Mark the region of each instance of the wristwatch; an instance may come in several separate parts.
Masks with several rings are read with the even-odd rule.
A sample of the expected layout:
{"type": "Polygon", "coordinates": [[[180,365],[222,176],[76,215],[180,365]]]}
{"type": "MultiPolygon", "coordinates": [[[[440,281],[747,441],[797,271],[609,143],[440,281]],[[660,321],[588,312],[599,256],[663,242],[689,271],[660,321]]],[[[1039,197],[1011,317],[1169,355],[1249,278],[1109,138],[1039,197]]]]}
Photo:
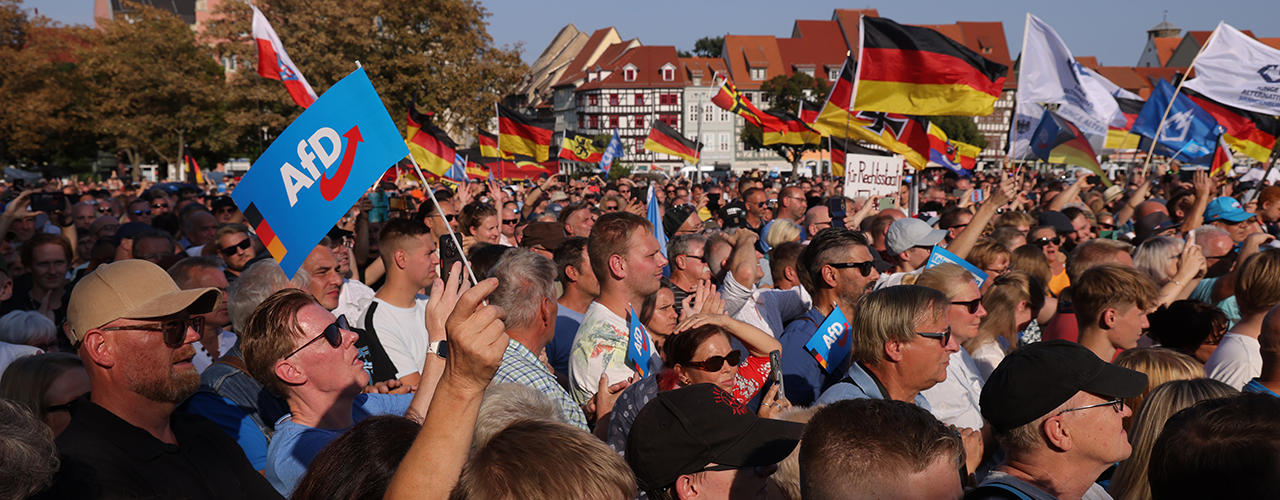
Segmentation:
{"type": "Polygon", "coordinates": [[[447,339],[435,342],[429,342],[427,353],[430,354],[435,354],[441,358],[448,358],[448,344],[447,339]]]}

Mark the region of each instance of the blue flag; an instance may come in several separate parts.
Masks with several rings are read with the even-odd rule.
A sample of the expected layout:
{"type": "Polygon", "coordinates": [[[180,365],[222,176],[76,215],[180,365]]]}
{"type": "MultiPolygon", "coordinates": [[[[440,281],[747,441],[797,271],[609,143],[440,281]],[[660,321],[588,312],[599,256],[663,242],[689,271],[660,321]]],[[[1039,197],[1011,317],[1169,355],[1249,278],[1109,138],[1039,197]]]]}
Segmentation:
{"type": "Polygon", "coordinates": [[[626,361],[642,378],[650,374],[651,370],[650,364],[652,355],[650,337],[637,316],[635,310],[631,308],[630,313],[628,347],[626,361]]]}
{"type": "Polygon", "coordinates": [[[951,252],[939,246],[935,246],[926,264],[926,269],[945,263],[953,263],[959,265],[972,274],[976,283],[979,288],[985,283],[989,275],[970,263],[951,252]]]}
{"type": "Polygon", "coordinates": [[[455,160],[446,173],[445,176],[449,179],[459,183],[467,183],[466,164],[466,159],[461,154],[455,153],[455,160]]]}
{"type": "Polygon", "coordinates": [[[610,170],[611,165],[614,159],[623,156],[625,152],[617,129],[615,129],[612,137],[608,145],[602,154],[599,165],[601,170],[607,174],[610,170]]]}
{"type": "MultiPolygon", "coordinates": [[[[1212,157],[1223,129],[1211,115],[1184,94],[1178,94],[1168,112],[1163,131],[1161,131],[1158,144],[1174,151],[1179,159],[1191,159],[1205,157],[1212,157]]],[[[1150,139],[1154,137],[1175,90],[1169,82],[1160,79],[1135,121],[1131,133],[1150,139]]]]}
{"type": "Polygon", "coordinates": [[[389,168],[410,152],[363,68],[359,69],[335,84],[288,126],[257,160],[234,191],[232,197],[257,235],[288,276],[292,276],[315,246],[332,227],[389,168]]]}
{"type": "Polygon", "coordinates": [[[834,305],[833,310],[815,332],[809,341],[805,345],[805,349],[812,354],[824,371],[828,373],[834,373],[852,350],[850,326],[838,305],[834,305]]]}
{"type": "Polygon", "coordinates": [[[658,242],[662,255],[667,258],[667,240],[663,226],[663,222],[659,212],[659,205],[653,185],[650,184],[647,200],[647,219],[653,225],[655,236],[658,242]]]}

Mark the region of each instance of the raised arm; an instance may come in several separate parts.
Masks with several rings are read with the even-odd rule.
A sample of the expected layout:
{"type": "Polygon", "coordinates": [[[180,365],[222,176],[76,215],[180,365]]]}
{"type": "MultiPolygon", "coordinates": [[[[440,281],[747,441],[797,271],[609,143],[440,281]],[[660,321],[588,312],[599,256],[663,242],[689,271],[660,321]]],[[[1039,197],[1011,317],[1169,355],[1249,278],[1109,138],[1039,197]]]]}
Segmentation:
{"type": "MultiPolygon", "coordinates": [[[[1196,170],[1193,175],[1193,185],[1196,197],[1193,207],[1187,215],[1183,225],[1180,231],[1184,233],[1189,232],[1199,227],[1203,224],[1203,215],[1212,196],[1213,187],[1215,183],[1210,177],[1206,170],[1196,170]]],[[[1170,211],[1174,208],[1170,206],[1170,211]]]]}
{"type": "Polygon", "coordinates": [[[1063,207],[1075,200],[1079,195],[1087,184],[1088,179],[1096,174],[1081,172],[1078,179],[1070,186],[1051,201],[1048,210],[1051,211],[1061,211],[1063,207]]]}
{"type": "Polygon", "coordinates": [[[1133,194],[1128,198],[1125,204],[1119,211],[1114,214],[1114,223],[1118,226],[1122,225],[1132,218],[1138,205],[1145,201],[1152,187],[1153,178],[1139,183],[1137,188],[1133,194]]]}
{"type": "Polygon", "coordinates": [[[756,357],[767,357],[772,351],[781,349],[781,344],[776,339],[757,327],[722,314],[695,314],[680,322],[675,330],[677,334],[705,325],[710,324],[723,328],[740,341],[748,350],[750,355],[756,357]]]}
{"type": "Polygon", "coordinates": [[[968,225],[952,242],[946,249],[964,260],[968,253],[980,238],[987,225],[995,215],[997,209],[1009,202],[1015,195],[1017,181],[1012,178],[1004,178],[999,187],[986,202],[982,203],[968,225]]]}
{"type": "Polygon", "coordinates": [[[759,263],[756,253],[755,243],[760,237],[755,232],[745,228],[739,228],[732,237],[734,246],[729,258],[728,267],[737,282],[747,289],[752,289],[756,281],[760,278],[756,272],[759,268],[759,263]]]}
{"type": "MultiPolygon", "coordinates": [[[[430,291],[430,298],[427,304],[425,319],[429,342],[433,343],[447,339],[446,330],[446,322],[450,313],[457,305],[460,296],[470,288],[468,280],[461,279],[461,262],[455,262],[451,269],[449,282],[445,283],[439,278],[435,279],[430,291]]],[[[438,354],[428,354],[417,381],[411,381],[418,387],[405,417],[421,422],[427,413],[429,407],[444,370],[446,359],[438,354]]]]}

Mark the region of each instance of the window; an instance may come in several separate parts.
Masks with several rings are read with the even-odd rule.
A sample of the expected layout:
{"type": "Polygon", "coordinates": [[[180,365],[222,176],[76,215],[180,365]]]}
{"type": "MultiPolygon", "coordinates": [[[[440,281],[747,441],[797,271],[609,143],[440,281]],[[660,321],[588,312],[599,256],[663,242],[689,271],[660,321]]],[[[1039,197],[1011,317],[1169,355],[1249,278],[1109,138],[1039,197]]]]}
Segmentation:
{"type": "Polygon", "coordinates": [[[659,105],[678,105],[678,99],[676,94],[659,94],[659,105]]]}
{"type": "Polygon", "coordinates": [[[673,114],[665,114],[660,116],[659,120],[663,122],[672,127],[679,127],[679,115],[673,114]]]}
{"type": "Polygon", "coordinates": [[[720,121],[725,122],[726,122],[730,120],[730,116],[728,111],[726,110],[721,110],[720,115],[720,121]]]}
{"type": "Polygon", "coordinates": [[[599,127],[599,116],[595,115],[591,115],[589,121],[591,130],[592,129],[598,129],[599,127]]]}
{"type": "Polygon", "coordinates": [[[640,129],[645,128],[645,115],[636,115],[634,119],[634,127],[640,129]]]}
{"type": "Polygon", "coordinates": [[[582,97],[581,95],[577,95],[576,97],[575,95],[575,105],[581,108],[582,104],[582,97]]]}
{"type": "Polygon", "coordinates": [[[833,81],[838,80],[840,72],[840,68],[828,68],[828,80],[833,81]]]}
{"type": "Polygon", "coordinates": [[[614,93],[613,93],[609,95],[609,105],[612,106],[616,106],[620,103],[619,102],[618,94],[614,93]]]}
{"type": "Polygon", "coordinates": [[[755,101],[754,100],[753,94],[749,92],[742,92],[742,95],[746,101],[751,102],[755,101]]]}
{"type": "Polygon", "coordinates": [[[767,72],[766,68],[750,68],[750,76],[752,80],[765,80],[766,78],[767,72]]]}
{"type": "Polygon", "coordinates": [[[711,150],[711,145],[715,143],[715,134],[705,134],[702,141],[700,145],[707,150],[711,150]]]}
{"type": "Polygon", "coordinates": [[[710,105],[705,108],[705,115],[704,120],[707,122],[714,122],[714,111],[710,105]]]}
{"type": "Polygon", "coordinates": [[[630,82],[635,81],[636,71],[632,68],[628,68],[624,70],[624,77],[625,81],[630,82]]]}
{"type": "Polygon", "coordinates": [[[729,151],[730,141],[730,135],[726,133],[719,134],[719,151],[729,151]]]}
{"type": "Polygon", "coordinates": [[[580,129],[585,128],[584,124],[585,116],[583,115],[578,115],[578,128],[580,129]]]}
{"type": "Polygon", "coordinates": [[[644,95],[642,94],[636,94],[635,97],[635,105],[638,106],[644,106],[644,100],[645,102],[644,95]]]}
{"type": "Polygon", "coordinates": [[[598,95],[593,94],[588,96],[588,105],[591,106],[598,106],[598,95]]]}
{"type": "Polygon", "coordinates": [[[228,56],[222,56],[222,63],[226,72],[235,72],[237,67],[237,56],[233,55],[228,56]]]}
{"type": "Polygon", "coordinates": [[[808,76],[813,77],[815,73],[815,69],[813,68],[802,68],[798,71],[808,76]]]}
{"type": "Polygon", "coordinates": [[[619,120],[619,119],[618,115],[611,115],[609,118],[609,128],[618,128],[619,120]]]}
{"type": "Polygon", "coordinates": [[[638,154],[644,152],[644,139],[636,138],[634,144],[634,152],[638,154]]]}
{"type": "Polygon", "coordinates": [[[673,81],[675,73],[674,69],[670,68],[663,68],[663,81],[673,81]]]}

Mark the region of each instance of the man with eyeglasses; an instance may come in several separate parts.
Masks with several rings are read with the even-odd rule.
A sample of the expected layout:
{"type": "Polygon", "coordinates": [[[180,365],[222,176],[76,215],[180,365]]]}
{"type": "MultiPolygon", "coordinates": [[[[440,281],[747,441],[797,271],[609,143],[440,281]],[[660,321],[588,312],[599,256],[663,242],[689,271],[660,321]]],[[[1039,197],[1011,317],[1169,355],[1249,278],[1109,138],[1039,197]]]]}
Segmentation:
{"type": "Polygon", "coordinates": [[[151,211],[153,215],[160,215],[169,212],[173,209],[174,200],[167,194],[163,191],[157,189],[153,189],[144,197],[148,202],[148,207],[151,211]]]}
{"type": "Polygon", "coordinates": [[[219,224],[239,223],[243,221],[243,217],[233,199],[228,195],[220,195],[211,201],[210,208],[218,223],[219,224]]]}
{"type": "Polygon", "coordinates": [[[204,317],[196,316],[217,310],[223,298],[216,288],[180,290],[162,269],[144,260],[128,260],[102,266],[84,278],[71,294],[67,332],[85,366],[92,388],[89,398],[80,400],[77,413],[56,442],[63,457],[62,469],[48,498],[281,498],[251,465],[237,443],[220,429],[202,417],[174,411],[177,405],[198,389],[200,380],[192,361],[204,317]]]}
{"type": "MultiPolygon", "coordinates": [[[[225,273],[229,282],[233,282],[245,268],[257,255],[253,240],[246,226],[238,224],[225,224],[216,229],[214,243],[218,253],[226,264],[225,273]]],[[[214,252],[205,252],[206,255],[210,255],[214,252]]]]}
{"type": "Polygon", "coordinates": [[[753,187],[746,190],[742,197],[746,210],[746,227],[759,234],[763,226],[767,208],[767,195],[763,189],[753,187]]]}
{"type": "Polygon", "coordinates": [[[222,271],[222,264],[218,259],[211,257],[191,257],[179,261],[170,268],[168,273],[178,287],[184,290],[214,288],[218,290],[224,299],[214,311],[202,315],[204,323],[200,341],[193,344],[196,349],[196,356],[191,360],[200,374],[236,344],[237,340],[235,333],[223,329],[231,324],[227,304],[227,289],[229,285],[222,271]]]}
{"type": "Polygon", "coordinates": [[[801,284],[812,298],[812,308],[803,316],[787,325],[779,337],[783,345],[781,362],[787,400],[797,405],[810,405],[820,394],[843,376],[845,363],[840,366],[830,366],[825,373],[819,363],[804,347],[837,304],[845,317],[845,322],[851,324],[858,313],[858,302],[879,277],[870,253],[869,243],[863,233],[839,228],[821,231],[810,243],[797,260],[797,271],[801,284]]]}
{"type": "Polygon", "coordinates": [[[157,229],[149,229],[133,237],[133,244],[131,249],[133,258],[146,260],[159,265],[166,259],[175,255],[175,244],[170,233],[157,229]]]}
{"type": "Polygon", "coordinates": [[[697,290],[700,281],[711,279],[710,269],[706,262],[704,251],[707,238],[695,233],[676,236],[668,244],[671,288],[675,297],[675,308],[679,314],[683,309],[683,300],[697,290]]]}
{"type": "Polygon", "coordinates": [[[132,222],[141,222],[150,226],[152,219],[153,211],[149,208],[150,204],[146,199],[139,198],[129,203],[128,207],[127,216],[128,220],[132,222]]]}
{"type": "Polygon", "coordinates": [[[982,414],[993,427],[995,437],[1007,453],[1005,460],[990,473],[979,487],[966,494],[965,500],[988,500],[1014,498],[1107,500],[1111,498],[1096,481],[1101,474],[1117,462],[1128,459],[1132,450],[1124,428],[1124,418],[1133,415],[1123,399],[1141,395],[1147,388],[1147,375],[1105,362],[1084,346],[1064,340],[1050,340],[1029,345],[1011,352],[989,377],[981,397],[982,414]]]}
{"type": "Polygon", "coordinates": [[[509,201],[504,204],[500,213],[501,217],[500,223],[501,229],[501,235],[499,244],[507,246],[517,246],[516,229],[519,222],[518,205],[513,201],[509,201]]]}

